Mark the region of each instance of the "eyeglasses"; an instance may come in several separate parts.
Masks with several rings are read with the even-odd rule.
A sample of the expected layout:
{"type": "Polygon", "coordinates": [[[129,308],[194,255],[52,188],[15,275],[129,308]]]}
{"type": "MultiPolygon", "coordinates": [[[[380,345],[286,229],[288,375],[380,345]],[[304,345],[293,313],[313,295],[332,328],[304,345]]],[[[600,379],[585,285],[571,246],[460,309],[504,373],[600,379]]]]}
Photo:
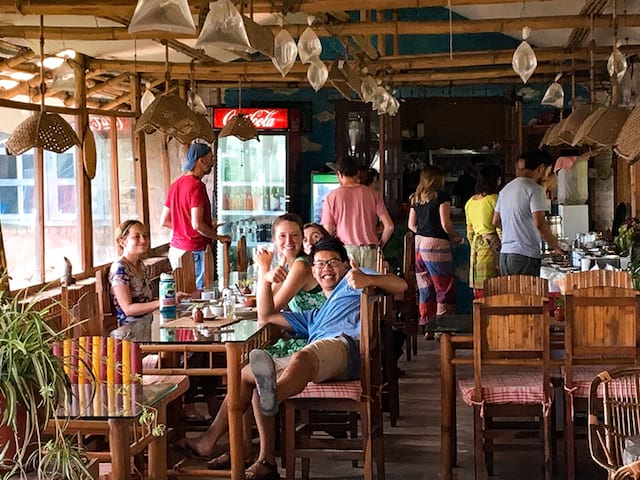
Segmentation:
{"type": "Polygon", "coordinates": [[[332,259],[328,260],[320,260],[314,261],[313,266],[317,268],[322,269],[328,266],[332,268],[334,268],[343,263],[342,260],[335,259],[332,259]]]}

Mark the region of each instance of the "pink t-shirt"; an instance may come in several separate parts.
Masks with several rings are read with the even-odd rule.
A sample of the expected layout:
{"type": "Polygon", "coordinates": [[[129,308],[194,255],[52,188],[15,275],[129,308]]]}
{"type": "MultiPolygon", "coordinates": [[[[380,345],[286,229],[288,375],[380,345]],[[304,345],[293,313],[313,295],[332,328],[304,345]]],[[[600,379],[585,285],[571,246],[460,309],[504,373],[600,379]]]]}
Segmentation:
{"type": "Polygon", "coordinates": [[[211,211],[211,205],[206,192],[205,184],[197,177],[190,175],[182,175],[170,187],[165,204],[170,210],[172,229],[172,238],[170,244],[177,248],[188,251],[203,251],[212,240],[202,235],[193,228],[191,222],[191,209],[197,207],[203,207],[203,219],[205,224],[212,226],[211,211]]]}
{"type": "Polygon", "coordinates": [[[388,212],[387,211],[380,193],[369,187],[359,184],[351,186],[341,186],[329,193],[325,198],[322,213],[322,225],[335,225],[336,235],[347,245],[377,245],[379,242],[377,234],[377,219],[388,212]]]}

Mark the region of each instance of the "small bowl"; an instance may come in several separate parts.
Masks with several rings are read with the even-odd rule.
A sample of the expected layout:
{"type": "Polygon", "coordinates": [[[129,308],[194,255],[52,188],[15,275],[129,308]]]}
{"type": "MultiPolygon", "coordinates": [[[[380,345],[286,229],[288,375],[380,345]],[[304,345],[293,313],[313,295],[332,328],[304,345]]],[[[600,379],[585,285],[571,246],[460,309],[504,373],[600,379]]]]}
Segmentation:
{"type": "Polygon", "coordinates": [[[218,317],[224,316],[223,315],[224,311],[223,306],[219,305],[210,305],[209,309],[213,316],[218,317]]]}

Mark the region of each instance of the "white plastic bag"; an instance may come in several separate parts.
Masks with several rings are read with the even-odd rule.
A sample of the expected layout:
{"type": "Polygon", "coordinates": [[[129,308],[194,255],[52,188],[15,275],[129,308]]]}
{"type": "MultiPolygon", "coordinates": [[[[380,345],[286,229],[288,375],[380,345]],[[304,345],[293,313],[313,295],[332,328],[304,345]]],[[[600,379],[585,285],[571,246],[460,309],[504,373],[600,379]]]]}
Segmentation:
{"type": "Polygon", "coordinates": [[[133,16],[129,24],[128,31],[131,34],[149,31],[160,31],[178,34],[193,35],[196,33],[196,29],[187,0],[138,0],[133,16]]]}
{"type": "Polygon", "coordinates": [[[514,53],[512,60],[512,65],[513,69],[521,78],[525,84],[536,69],[537,65],[537,58],[532,48],[527,41],[530,31],[530,27],[523,27],[523,40],[514,53]]]}
{"type": "Polygon", "coordinates": [[[295,41],[291,35],[287,30],[282,29],[274,39],[274,55],[272,59],[273,64],[283,77],[287,75],[295,63],[296,57],[298,54],[298,49],[295,41]]]}
{"type": "Polygon", "coordinates": [[[328,70],[325,64],[317,57],[312,59],[308,68],[307,73],[307,77],[310,84],[316,92],[324,85],[327,80],[328,76],[328,70]]]}
{"type": "Polygon", "coordinates": [[[627,71],[628,65],[626,57],[619,49],[620,44],[619,41],[612,53],[609,57],[607,63],[607,69],[610,77],[616,76],[619,83],[621,81],[627,71]]]}
{"type": "Polygon", "coordinates": [[[141,113],[144,113],[151,104],[152,104],[156,97],[155,96],[147,86],[147,88],[145,92],[142,96],[140,102],[141,113]]]}
{"type": "Polygon", "coordinates": [[[548,105],[560,109],[564,108],[564,92],[562,86],[558,82],[562,74],[560,73],[556,75],[554,82],[548,87],[545,93],[541,102],[541,105],[548,105]]]}
{"type": "Polygon", "coordinates": [[[361,89],[362,98],[366,102],[371,101],[373,97],[378,86],[376,81],[373,76],[367,74],[362,82],[361,89]]]}
{"type": "Polygon", "coordinates": [[[196,48],[204,48],[205,44],[231,51],[240,51],[250,53],[254,50],[251,47],[242,16],[230,0],[218,0],[210,5],[210,10],[207,16],[200,35],[195,45],[196,48]]]}
{"type": "Polygon", "coordinates": [[[319,57],[322,51],[322,46],[320,40],[314,31],[309,27],[307,27],[298,40],[298,52],[300,60],[303,64],[310,63],[314,58],[319,57]]]}
{"type": "Polygon", "coordinates": [[[187,104],[190,109],[197,114],[207,115],[207,109],[202,99],[195,91],[189,90],[187,97],[187,104]]]}

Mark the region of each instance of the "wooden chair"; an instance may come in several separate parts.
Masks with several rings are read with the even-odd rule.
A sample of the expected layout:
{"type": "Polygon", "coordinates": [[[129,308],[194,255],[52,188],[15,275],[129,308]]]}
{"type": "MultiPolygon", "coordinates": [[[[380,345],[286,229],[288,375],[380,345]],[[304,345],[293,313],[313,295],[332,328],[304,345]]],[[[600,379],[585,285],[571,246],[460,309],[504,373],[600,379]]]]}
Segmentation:
{"type": "Polygon", "coordinates": [[[361,298],[361,339],[360,346],[361,376],[360,380],[347,382],[314,384],[310,383],[302,393],[283,402],[285,418],[285,435],[286,479],[293,480],[295,476],[295,462],[298,457],[303,458],[303,478],[308,478],[309,459],[317,457],[336,459],[363,460],[364,480],[373,479],[373,469],[375,461],[377,479],[383,480],[385,476],[384,469],[383,428],[379,391],[381,387],[380,342],[380,321],[382,313],[382,296],[374,295],[373,289],[367,288],[361,298]],[[313,426],[308,424],[311,410],[316,411],[351,412],[359,416],[361,423],[361,439],[317,439],[311,436],[313,426]],[[297,412],[303,425],[296,429],[296,416],[297,412]]]}
{"type": "Polygon", "coordinates": [[[74,336],[87,335],[101,335],[103,330],[102,318],[99,312],[98,299],[96,291],[92,285],[76,285],[71,288],[65,284],[61,284],[61,327],[64,328],[72,327],[72,333],[74,336]]]}
{"type": "Polygon", "coordinates": [[[640,292],[630,288],[602,286],[594,286],[582,288],[576,288],[565,295],[565,361],[563,370],[565,395],[565,435],[567,474],[568,479],[575,479],[575,429],[574,420],[575,412],[587,411],[587,402],[591,381],[603,369],[624,364],[638,364],[638,352],[640,352],[640,292]]]}
{"type": "Polygon", "coordinates": [[[539,277],[524,275],[509,275],[495,277],[485,280],[484,285],[484,295],[489,296],[503,294],[517,294],[530,295],[544,297],[548,297],[548,281],[539,277]]]}
{"type": "Polygon", "coordinates": [[[394,349],[394,343],[395,305],[394,296],[388,295],[384,297],[382,306],[381,325],[380,325],[382,341],[382,354],[384,378],[384,387],[382,391],[383,400],[386,405],[384,410],[389,412],[391,426],[395,427],[400,414],[399,388],[398,375],[398,367],[394,349]]]}
{"type": "Polygon", "coordinates": [[[403,295],[402,304],[403,322],[399,327],[403,329],[407,336],[405,349],[406,351],[406,360],[411,361],[413,355],[417,355],[418,349],[418,340],[417,342],[419,316],[418,305],[418,292],[415,271],[415,237],[413,232],[408,231],[404,237],[402,275],[409,286],[403,295]]]}
{"type": "Polygon", "coordinates": [[[206,248],[204,254],[204,280],[203,285],[204,289],[209,289],[213,288],[215,279],[215,265],[213,253],[213,248],[210,243],[206,248]]]}
{"type": "Polygon", "coordinates": [[[91,332],[95,335],[108,336],[112,330],[117,328],[118,324],[113,305],[108,278],[109,266],[95,270],[95,287],[97,296],[98,314],[101,319],[101,329],[96,332],[91,332]]]}
{"type": "Polygon", "coordinates": [[[178,264],[178,268],[174,269],[174,277],[176,285],[176,290],[187,293],[191,293],[196,291],[195,264],[192,252],[186,251],[179,259],[178,264]]]}
{"type": "Polygon", "coordinates": [[[589,425],[588,434],[589,448],[592,459],[599,465],[607,471],[609,480],[627,480],[640,478],[640,464],[639,460],[624,466],[623,455],[626,438],[640,435],[640,367],[623,367],[604,371],[598,374],[591,383],[589,391],[589,425]]]}
{"type": "Polygon", "coordinates": [[[625,271],[593,270],[589,271],[568,273],[565,278],[565,292],[569,293],[577,289],[591,287],[596,287],[607,286],[634,289],[630,272],[625,271]]]}
{"type": "Polygon", "coordinates": [[[459,380],[459,387],[464,401],[474,409],[474,470],[476,479],[484,477],[485,466],[489,475],[493,475],[493,453],[502,450],[530,450],[532,441],[541,438],[544,454],[544,478],[550,480],[552,475],[552,410],[553,390],[550,378],[550,320],[546,296],[508,293],[488,295],[484,297],[475,301],[473,314],[474,372],[473,379],[465,378],[459,380]]]}

